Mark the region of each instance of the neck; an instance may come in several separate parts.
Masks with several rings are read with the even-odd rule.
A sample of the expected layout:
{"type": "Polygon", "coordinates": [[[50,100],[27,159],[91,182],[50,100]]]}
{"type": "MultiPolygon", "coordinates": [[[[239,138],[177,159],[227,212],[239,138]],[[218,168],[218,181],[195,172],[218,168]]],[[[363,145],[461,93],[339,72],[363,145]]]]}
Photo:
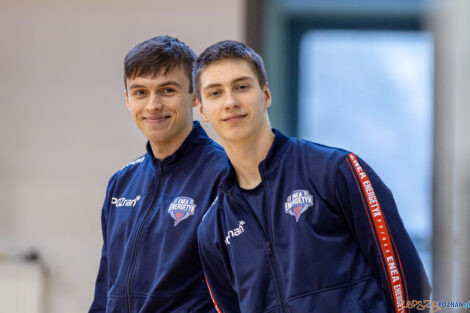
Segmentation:
{"type": "Polygon", "coordinates": [[[164,160],[167,157],[171,155],[181,146],[184,141],[192,131],[193,123],[191,122],[184,127],[182,131],[174,138],[168,140],[162,141],[150,141],[150,144],[154,157],[160,160],[164,160]]]}
{"type": "Polygon", "coordinates": [[[231,142],[227,142],[221,141],[231,162],[234,167],[238,184],[241,188],[248,189],[252,189],[261,183],[261,178],[258,167],[259,163],[265,159],[274,140],[274,136],[268,124],[260,133],[249,138],[245,138],[242,140],[231,142]]]}

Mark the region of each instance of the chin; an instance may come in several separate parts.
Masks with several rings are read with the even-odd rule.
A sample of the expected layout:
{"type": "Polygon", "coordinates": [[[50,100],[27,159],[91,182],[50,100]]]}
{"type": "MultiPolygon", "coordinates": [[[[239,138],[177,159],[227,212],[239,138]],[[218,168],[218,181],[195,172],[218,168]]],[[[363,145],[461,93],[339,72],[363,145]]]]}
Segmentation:
{"type": "Polygon", "coordinates": [[[157,133],[147,134],[149,135],[145,137],[150,141],[157,142],[163,141],[167,139],[168,135],[167,133],[159,132],[161,133],[157,133]]]}
{"type": "Polygon", "coordinates": [[[242,140],[247,137],[246,134],[240,134],[240,132],[238,132],[234,131],[234,132],[227,133],[223,135],[221,135],[219,134],[220,137],[223,138],[228,141],[237,141],[242,140]]]}

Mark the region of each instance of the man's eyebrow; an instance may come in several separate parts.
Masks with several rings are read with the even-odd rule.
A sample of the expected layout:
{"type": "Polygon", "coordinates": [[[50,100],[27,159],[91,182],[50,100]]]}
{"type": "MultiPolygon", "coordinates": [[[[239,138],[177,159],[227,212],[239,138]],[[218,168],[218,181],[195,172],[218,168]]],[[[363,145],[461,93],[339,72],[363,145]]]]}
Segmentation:
{"type": "MultiPolygon", "coordinates": [[[[237,83],[244,80],[248,80],[253,81],[253,78],[252,78],[248,76],[243,76],[238,78],[237,78],[232,81],[231,84],[237,83]]],[[[218,87],[222,85],[221,83],[214,83],[203,87],[203,90],[206,90],[214,87],[218,87]]]]}
{"type": "Polygon", "coordinates": [[[137,84],[134,83],[128,86],[129,90],[139,88],[147,88],[143,85],[137,84]]]}
{"type": "Polygon", "coordinates": [[[206,90],[214,87],[218,87],[222,85],[219,83],[212,83],[214,84],[210,84],[208,85],[203,87],[203,90],[206,90]]]}
{"type": "Polygon", "coordinates": [[[232,81],[232,84],[235,83],[245,80],[248,80],[253,81],[253,78],[252,78],[248,76],[243,76],[241,77],[236,79],[232,81]]]}
{"type": "Polygon", "coordinates": [[[170,86],[174,86],[181,87],[183,86],[179,83],[175,81],[169,81],[165,82],[159,85],[158,87],[170,86]]]}
{"type": "MultiPolygon", "coordinates": [[[[182,85],[181,84],[175,81],[167,81],[160,84],[157,87],[159,88],[169,86],[173,86],[180,87],[181,89],[182,85]]],[[[147,88],[147,86],[141,84],[135,83],[134,83],[129,86],[129,90],[139,88],[147,88]]]]}

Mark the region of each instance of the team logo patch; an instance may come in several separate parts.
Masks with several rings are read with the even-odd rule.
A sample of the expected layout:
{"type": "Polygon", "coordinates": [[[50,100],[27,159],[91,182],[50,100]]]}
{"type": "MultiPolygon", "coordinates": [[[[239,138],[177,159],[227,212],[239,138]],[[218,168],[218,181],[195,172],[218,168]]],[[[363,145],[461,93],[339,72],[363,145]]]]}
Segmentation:
{"type": "Polygon", "coordinates": [[[302,213],[306,211],[309,207],[313,206],[313,196],[306,190],[294,190],[292,194],[288,196],[284,208],[286,213],[291,215],[295,217],[297,223],[302,213]]]}
{"type": "Polygon", "coordinates": [[[168,212],[170,215],[175,221],[174,226],[178,225],[181,221],[187,218],[192,215],[194,215],[196,204],[195,204],[193,199],[188,197],[182,196],[183,197],[178,197],[173,200],[169,207],[168,212]]]}

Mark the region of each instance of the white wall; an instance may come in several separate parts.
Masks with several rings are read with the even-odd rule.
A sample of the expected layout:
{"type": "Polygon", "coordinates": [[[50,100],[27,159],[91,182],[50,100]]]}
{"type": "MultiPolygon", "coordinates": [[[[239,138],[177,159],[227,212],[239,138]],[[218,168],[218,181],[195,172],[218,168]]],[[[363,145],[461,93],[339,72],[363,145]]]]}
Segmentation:
{"type": "Polygon", "coordinates": [[[145,152],[145,140],[133,123],[124,103],[122,79],[123,59],[128,50],[141,41],[156,35],[166,34],[178,37],[190,45],[198,53],[211,44],[224,39],[241,40],[243,31],[243,0],[203,0],[195,1],[175,0],[129,1],[115,0],[95,1],[24,0],[0,2],[0,254],[17,254],[34,247],[41,253],[47,272],[46,313],[85,313],[91,303],[101,246],[100,211],[107,181],[111,174],[129,161],[145,152]]]}

